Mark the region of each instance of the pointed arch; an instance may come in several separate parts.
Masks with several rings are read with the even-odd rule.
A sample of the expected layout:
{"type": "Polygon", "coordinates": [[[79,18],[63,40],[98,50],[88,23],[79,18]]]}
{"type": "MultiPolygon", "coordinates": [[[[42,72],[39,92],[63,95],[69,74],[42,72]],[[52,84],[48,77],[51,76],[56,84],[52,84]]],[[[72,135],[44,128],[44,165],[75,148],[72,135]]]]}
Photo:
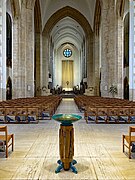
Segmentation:
{"type": "Polygon", "coordinates": [[[45,33],[49,34],[47,33],[51,32],[52,29],[57,22],[64,18],[68,16],[69,17],[73,18],[75,20],[80,24],[83,29],[85,33],[86,37],[90,35],[92,32],[91,26],[90,25],[86,18],[77,10],[71,7],[67,6],[63,8],[62,8],[53,14],[49,19],[45,25],[43,32],[43,33],[47,34],[45,33]]]}
{"type": "Polygon", "coordinates": [[[94,66],[93,59],[93,32],[91,27],[87,19],[77,10],[76,9],[69,6],[65,6],[67,7],[64,7],[55,12],[48,20],[44,27],[42,35],[42,49],[43,47],[42,56],[42,61],[44,65],[44,67],[42,64],[42,71],[45,73],[43,74],[42,72],[42,80],[42,84],[47,86],[48,82],[48,79],[43,78],[44,77],[49,77],[47,76],[48,72],[48,68],[49,50],[50,34],[54,26],[62,19],[66,17],[69,17],[73,19],[80,24],[80,25],[84,31],[85,35],[86,51],[86,61],[92,66],[87,66],[87,82],[88,86],[93,86],[93,76],[94,78],[93,72],[93,64],[94,66]],[[46,69],[46,71],[43,70],[44,69],[46,69]]]}

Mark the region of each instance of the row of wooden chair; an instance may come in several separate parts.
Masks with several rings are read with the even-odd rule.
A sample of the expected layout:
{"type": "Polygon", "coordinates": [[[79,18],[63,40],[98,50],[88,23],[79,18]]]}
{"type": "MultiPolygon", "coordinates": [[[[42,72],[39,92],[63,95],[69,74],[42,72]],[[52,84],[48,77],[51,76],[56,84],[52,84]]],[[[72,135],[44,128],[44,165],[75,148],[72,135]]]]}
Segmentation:
{"type": "Polygon", "coordinates": [[[61,97],[59,96],[55,96],[51,95],[53,96],[49,95],[51,96],[42,96],[38,97],[26,98],[22,98],[14,99],[6,101],[4,101],[0,102],[0,107],[16,106],[24,106],[24,105],[26,106],[43,104],[47,106],[50,105],[55,104],[57,105],[61,99],[61,97]]]}
{"type": "Polygon", "coordinates": [[[97,123],[101,122],[108,123],[135,123],[135,107],[119,107],[121,106],[114,107],[108,106],[104,107],[106,106],[103,106],[99,107],[86,107],[84,113],[84,117],[86,121],[87,124],[90,121],[95,121],[97,123]]]}
{"type": "Polygon", "coordinates": [[[135,102],[123,99],[114,98],[102,97],[96,96],[92,96],[78,95],[77,97],[76,95],[74,99],[77,105],[81,112],[86,106],[112,106],[116,107],[114,106],[135,106],[135,102]]]}
{"type": "Polygon", "coordinates": [[[80,110],[80,111],[84,111],[84,117],[87,124],[89,121],[93,121],[97,123],[101,122],[108,123],[134,123],[135,121],[135,102],[130,101],[121,99],[111,98],[107,98],[92,96],[79,95],[74,98],[77,105],[80,110]]]}
{"type": "Polygon", "coordinates": [[[43,97],[35,98],[23,98],[8,101],[1,102],[0,109],[0,123],[38,123],[39,119],[51,119],[52,116],[55,112],[58,106],[61,101],[61,98],[58,96],[51,96],[49,100],[48,96],[47,98],[43,97]]]}
{"type": "Polygon", "coordinates": [[[39,119],[38,116],[39,118],[39,111],[38,107],[8,107],[4,108],[0,108],[0,122],[2,123],[6,122],[4,123],[29,123],[33,122],[38,123],[39,119]]]}

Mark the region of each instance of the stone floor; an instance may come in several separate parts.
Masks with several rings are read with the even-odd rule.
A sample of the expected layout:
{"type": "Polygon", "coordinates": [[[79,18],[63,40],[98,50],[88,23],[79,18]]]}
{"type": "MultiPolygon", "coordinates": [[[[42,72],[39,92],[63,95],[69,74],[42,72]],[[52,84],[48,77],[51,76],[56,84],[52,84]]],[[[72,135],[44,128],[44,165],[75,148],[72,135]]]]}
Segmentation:
{"type": "MultiPolygon", "coordinates": [[[[55,175],[55,170],[57,166],[57,161],[59,158],[59,141],[58,137],[59,129],[59,124],[53,120],[40,121],[39,124],[8,124],[8,131],[15,134],[15,148],[14,152],[10,152],[10,156],[6,159],[3,153],[0,153],[0,180],[44,180],[51,179],[49,180],[57,179],[68,180],[72,179],[81,180],[79,179],[86,180],[123,180],[121,179],[135,180],[135,155],[133,155],[133,159],[129,160],[127,156],[122,152],[122,134],[127,133],[129,125],[127,124],[87,124],[83,118],[74,124],[75,137],[74,142],[74,159],[76,159],[78,163],[74,166],[78,169],[78,174],[75,174],[69,170],[70,171],[62,171],[55,175]]],[[[79,112],[77,107],[72,99],[68,98],[63,100],[58,109],[56,113],[76,113],[82,115],[84,114],[79,112]]]]}

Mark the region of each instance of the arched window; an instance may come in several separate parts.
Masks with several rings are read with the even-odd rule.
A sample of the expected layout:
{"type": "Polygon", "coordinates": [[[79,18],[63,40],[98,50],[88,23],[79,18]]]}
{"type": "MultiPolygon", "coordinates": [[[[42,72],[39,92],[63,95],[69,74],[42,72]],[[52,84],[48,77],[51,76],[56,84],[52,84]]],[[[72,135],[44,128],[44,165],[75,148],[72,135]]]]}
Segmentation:
{"type": "Polygon", "coordinates": [[[124,67],[128,67],[129,65],[129,13],[127,13],[124,20],[124,67]]]}
{"type": "Polygon", "coordinates": [[[10,15],[7,13],[6,14],[6,51],[7,63],[7,67],[12,67],[12,24],[10,15]]]}

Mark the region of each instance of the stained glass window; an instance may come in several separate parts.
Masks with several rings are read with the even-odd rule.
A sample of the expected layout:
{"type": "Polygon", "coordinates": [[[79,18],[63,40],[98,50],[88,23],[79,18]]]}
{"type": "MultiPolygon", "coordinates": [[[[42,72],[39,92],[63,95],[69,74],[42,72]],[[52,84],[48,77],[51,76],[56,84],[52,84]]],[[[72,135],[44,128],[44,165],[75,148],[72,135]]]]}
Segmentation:
{"type": "Polygon", "coordinates": [[[71,50],[67,48],[67,50],[66,48],[63,52],[63,55],[67,58],[71,56],[72,55],[72,51],[71,50]]]}

